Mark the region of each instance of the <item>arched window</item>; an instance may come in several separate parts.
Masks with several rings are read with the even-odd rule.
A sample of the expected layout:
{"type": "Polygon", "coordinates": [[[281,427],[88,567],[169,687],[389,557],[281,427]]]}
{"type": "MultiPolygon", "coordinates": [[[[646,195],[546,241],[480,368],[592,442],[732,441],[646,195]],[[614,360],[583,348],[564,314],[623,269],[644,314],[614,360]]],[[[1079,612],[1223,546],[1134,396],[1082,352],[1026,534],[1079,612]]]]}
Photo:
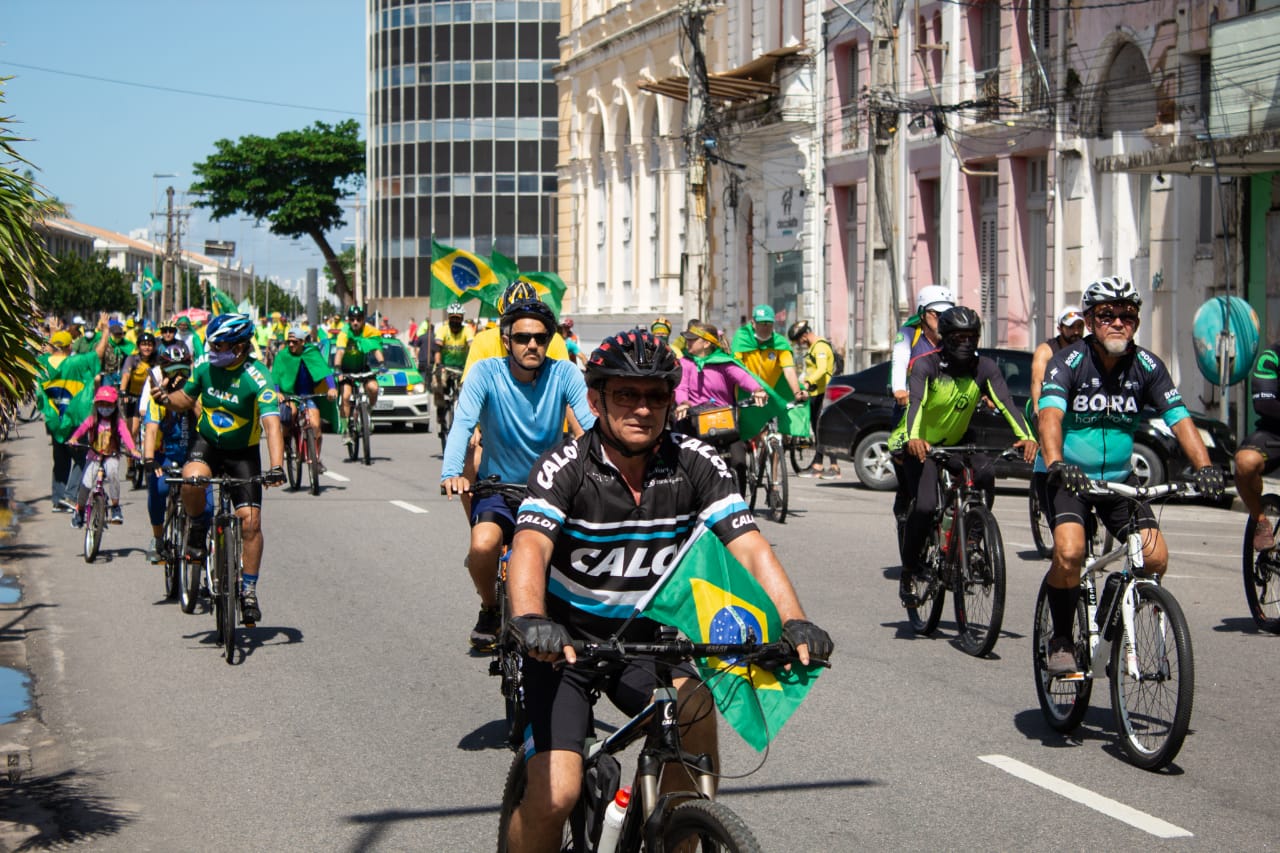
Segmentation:
{"type": "Polygon", "coordinates": [[[1156,97],[1145,58],[1140,49],[1131,43],[1127,43],[1117,52],[1110,65],[1100,91],[1100,132],[1106,138],[1117,132],[1141,130],[1153,125],[1156,120],[1156,97]]]}

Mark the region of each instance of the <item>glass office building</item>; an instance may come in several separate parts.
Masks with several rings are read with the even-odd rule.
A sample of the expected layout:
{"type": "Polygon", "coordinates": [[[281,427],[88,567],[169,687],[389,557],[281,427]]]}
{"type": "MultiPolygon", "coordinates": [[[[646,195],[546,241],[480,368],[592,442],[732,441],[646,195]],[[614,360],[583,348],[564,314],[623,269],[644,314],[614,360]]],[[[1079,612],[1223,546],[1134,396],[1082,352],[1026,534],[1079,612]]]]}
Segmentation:
{"type": "Polygon", "coordinates": [[[429,297],[432,237],[443,244],[487,255],[493,248],[516,260],[521,269],[554,271],[557,138],[557,95],[553,69],[559,58],[560,3],[547,0],[465,0],[429,2],[406,0],[368,0],[368,262],[370,299],[429,297]]]}

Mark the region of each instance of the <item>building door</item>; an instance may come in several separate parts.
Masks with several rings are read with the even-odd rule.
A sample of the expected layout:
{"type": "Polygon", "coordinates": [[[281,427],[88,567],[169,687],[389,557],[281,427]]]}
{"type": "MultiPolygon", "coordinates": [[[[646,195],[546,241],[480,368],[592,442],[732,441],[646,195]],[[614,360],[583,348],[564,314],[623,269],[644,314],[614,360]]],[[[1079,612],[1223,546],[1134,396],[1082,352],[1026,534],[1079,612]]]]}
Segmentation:
{"type": "Polygon", "coordinates": [[[998,279],[998,180],[993,177],[985,177],[980,180],[980,197],[981,211],[979,231],[980,308],[983,321],[982,345],[995,347],[1000,342],[998,310],[999,306],[998,279]]]}

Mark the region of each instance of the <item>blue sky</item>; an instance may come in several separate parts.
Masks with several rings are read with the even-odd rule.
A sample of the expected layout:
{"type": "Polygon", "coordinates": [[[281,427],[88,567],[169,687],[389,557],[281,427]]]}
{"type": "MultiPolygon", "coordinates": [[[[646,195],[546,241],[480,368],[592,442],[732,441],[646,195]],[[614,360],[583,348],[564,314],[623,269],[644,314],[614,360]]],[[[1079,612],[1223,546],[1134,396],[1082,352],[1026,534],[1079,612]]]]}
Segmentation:
{"type": "MultiPolygon", "coordinates": [[[[31,141],[20,143],[17,150],[37,168],[37,178],[47,191],[69,205],[71,218],[125,233],[151,225],[151,211],[162,209],[167,184],[184,191],[193,181],[192,165],[212,154],[215,140],[249,135],[270,136],[321,121],[331,124],[350,118],[365,123],[364,0],[2,0],[0,19],[0,76],[5,77],[3,114],[16,119],[15,132],[31,141]],[[176,178],[152,178],[157,173],[176,173],[176,178]]],[[[183,247],[197,247],[207,239],[236,240],[239,258],[259,274],[299,281],[307,268],[324,266],[313,241],[280,239],[237,218],[211,224],[202,211],[194,211],[183,247]]],[[[336,251],[343,237],[354,237],[354,222],[349,214],[347,228],[328,236],[336,251]]],[[[163,217],[155,223],[163,234],[163,217]]]]}

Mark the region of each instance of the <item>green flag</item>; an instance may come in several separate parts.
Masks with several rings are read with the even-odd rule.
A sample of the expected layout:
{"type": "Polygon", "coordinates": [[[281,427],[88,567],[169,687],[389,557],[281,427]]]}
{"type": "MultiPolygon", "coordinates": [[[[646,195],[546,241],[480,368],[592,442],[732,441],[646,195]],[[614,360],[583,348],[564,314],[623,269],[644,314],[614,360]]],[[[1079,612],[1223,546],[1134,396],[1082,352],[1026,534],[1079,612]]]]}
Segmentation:
{"type": "MultiPolygon", "coordinates": [[[[646,617],[676,628],[695,642],[722,643],[746,642],[748,632],[763,644],[781,639],[781,620],[765,591],[713,533],[703,528],[641,607],[646,617]]],[[[760,752],[772,740],[804,698],[817,674],[817,667],[792,666],[791,670],[772,672],[761,667],[735,665],[735,661],[710,658],[696,661],[703,679],[710,688],[725,719],[749,745],[760,752]]]]}
{"type": "Polygon", "coordinates": [[[495,250],[491,254],[490,260],[492,268],[497,275],[500,285],[494,298],[485,300],[488,304],[496,306],[496,297],[508,286],[518,280],[524,281],[533,287],[541,300],[550,306],[558,317],[561,312],[562,298],[567,286],[557,274],[544,272],[521,272],[514,261],[495,250]]]}
{"type": "Polygon", "coordinates": [[[143,295],[149,295],[159,292],[162,286],[161,282],[154,274],[150,266],[145,266],[143,272],[143,280],[144,284],[143,295]]]}
{"type": "Polygon", "coordinates": [[[500,293],[502,285],[489,262],[470,252],[446,246],[432,239],[432,278],[430,308],[443,308],[454,302],[481,298],[496,287],[500,293]]]}
{"type": "Polygon", "coordinates": [[[209,300],[213,315],[217,315],[237,312],[237,306],[234,300],[227,294],[211,283],[209,286],[209,300]]]}

